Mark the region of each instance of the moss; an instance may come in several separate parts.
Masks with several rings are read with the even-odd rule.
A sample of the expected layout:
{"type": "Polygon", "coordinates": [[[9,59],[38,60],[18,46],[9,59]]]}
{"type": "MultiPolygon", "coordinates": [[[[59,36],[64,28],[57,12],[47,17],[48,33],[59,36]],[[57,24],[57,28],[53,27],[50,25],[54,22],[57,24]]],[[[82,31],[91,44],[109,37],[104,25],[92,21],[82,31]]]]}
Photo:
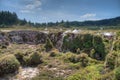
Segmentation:
{"type": "Polygon", "coordinates": [[[16,58],[14,57],[16,56],[9,54],[11,55],[5,55],[0,58],[0,76],[2,76],[2,75],[16,72],[19,68],[20,64],[16,58]]]}

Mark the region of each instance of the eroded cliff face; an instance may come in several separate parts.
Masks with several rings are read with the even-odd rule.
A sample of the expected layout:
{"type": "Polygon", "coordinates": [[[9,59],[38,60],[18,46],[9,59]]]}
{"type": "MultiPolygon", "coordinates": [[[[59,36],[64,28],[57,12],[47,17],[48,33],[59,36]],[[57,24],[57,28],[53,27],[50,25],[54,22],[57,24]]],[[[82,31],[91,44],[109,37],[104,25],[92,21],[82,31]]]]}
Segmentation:
{"type": "Polygon", "coordinates": [[[80,34],[68,33],[60,32],[54,33],[50,32],[52,33],[47,33],[36,31],[10,31],[12,32],[3,33],[5,32],[0,33],[0,44],[3,45],[7,45],[11,43],[24,44],[30,44],[34,45],[41,44],[50,44],[47,47],[51,46],[59,50],[60,51],[64,51],[62,52],[68,51],[77,52],[78,48],[81,51],[91,53],[89,52],[93,49],[96,51],[94,52],[101,55],[98,55],[102,57],[105,52],[105,47],[103,43],[102,38],[99,36],[88,34],[80,34]]]}

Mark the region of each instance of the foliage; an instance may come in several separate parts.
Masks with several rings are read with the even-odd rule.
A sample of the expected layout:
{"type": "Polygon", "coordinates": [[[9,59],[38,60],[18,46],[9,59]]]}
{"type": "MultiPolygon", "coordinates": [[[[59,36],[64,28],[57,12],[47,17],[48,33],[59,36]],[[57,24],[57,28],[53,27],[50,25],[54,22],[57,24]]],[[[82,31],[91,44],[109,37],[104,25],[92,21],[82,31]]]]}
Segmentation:
{"type": "Polygon", "coordinates": [[[110,72],[108,72],[102,75],[101,76],[98,80],[115,80],[114,77],[114,72],[112,71],[110,72]]]}
{"type": "Polygon", "coordinates": [[[90,57],[93,58],[94,58],[95,54],[95,50],[93,48],[90,52],[90,57]]]}
{"type": "Polygon", "coordinates": [[[115,41],[114,46],[114,50],[118,51],[119,49],[120,51],[120,40],[116,40],[118,41],[115,41]]]}
{"type": "Polygon", "coordinates": [[[49,56],[52,57],[54,57],[58,55],[59,53],[60,52],[56,49],[54,49],[50,52],[49,56]]]}
{"type": "Polygon", "coordinates": [[[2,76],[2,75],[16,72],[19,68],[20,64],[17,59],[16,59],[14,55],[10,54],[6,55],[2,55],[4,56],[0,57],[0,76],[2,76]]]}
{"type": "Polygon", "coordinates": [[[21,64],[22,66],[24,63],[23,57],[26,55],[22,52],[18,51],[17,50],[15,54],[14,54],[17,59],[21,64]]]}
{"type": "Polygon", "coordinates": [[[100,58],[105,59],[106,54],[105,51],[105,46],[101,37],[99,36],[94,36],[93,45],[94,48],[97,55],[99,55],[100,58]]]}
{"type": "Polygon", "coordinates": [[[89,62],[88,55],[86,53],[82,53],[77,56],[77,61],[81,62],[81,66],[86,67],[87,66],[89,62]]]}
{"type": "Polygon", "coordinates": [[[54,48],[53,44],[49,38],[47,38],[46,42],[44,48],[45,46],[46,51],[49,51],[54,48]]]}
{"type": "Polygon", "coordinates": [[[85,52],[89,54],[91,55],[89,56],[96,57],[94,58],[99,59],[94,55],[98,55],[100,59],[104,59],[106,55],[105,50],[105,46],[101,37],[99,36],[97,36],[89,34],[81,34],[76,36],[73,34],[68,34],[68,35],[64,37],[63,44],[63,49],[64,51],[67,50],[77,53],[78,53],[78,49],[80,54],[80,52],[85,52]],[[94,50],[94,54],[92,50],[92,48],[94,50]]]}
{"type": "Polygon", "coordinates": [[[15,14],[17,13],[12,13],[8,11],[1,11],[0,14],[0,25],[4,24],[7,25],[12,25],[17,23],[18,19],[17,15],[15,14]]]}
{"type": "Polygon", "coordinates": [[[73,74],[66,79],[68,80],[98,80],[100,76],[99,71],[96,66],[89,66],[87,67],[83,70],[74,74],[73,74]]]}
{"type": "Polygon", "coordinates": [[[110,53],[106,56],[106,60],[105,63],[106,67],[111,68],[109,69],[114,69],[116,67],[120,65],[120,56],[119,52],[116,52],[114,51],[110,53]]]}
{"type": "Polygon", "coordinates": [[[25,60],[26,65],[33,66],[35,66],[42,63],[43,62],[42,57],[42,55],[41,54],[37,52],[32,52],[34,53],[30,54],[29,55],[24,57],[24,62],[25,60]]]}
{"type": "Polygon", "coordinates": [[[116,68],[114,74],[115,72],[115,78],[116,80],[120,80],[120,67],[118,67],[116,68]]]}
{"type": "MultiPolygon", "coordinates": [[[[84,28],[82,27],[86,28],[85,27],[89,29],[98,29],[100,28],[95,26],[108,26],[112,28],[115,28],[112,26],[118,26],[119,29],[120,17],[118,17],[110,19],[101,20],[95,21],[83,21],[85,22],[74,21],[68,22],[70,21],[63,21],[63,20],[60,22],[52,23],[54,22],[44,23],[34,23],[30,21],[28,21],[25,19],[22,20],[18,18],[17,14],[14,12],[13,13],[8,11],[0,11],[0,27],[5,27],[7,25],[19,25],[17,24],[22,25],[27,25],[32,26],[37,28],[40,27],[45,27],[43,26],[52,27],[62,27],[69,28],[74,26],[75,27],[80,27],[84,28]]],[[[107,28],[109,27],[104,27],[107,28]]]]}

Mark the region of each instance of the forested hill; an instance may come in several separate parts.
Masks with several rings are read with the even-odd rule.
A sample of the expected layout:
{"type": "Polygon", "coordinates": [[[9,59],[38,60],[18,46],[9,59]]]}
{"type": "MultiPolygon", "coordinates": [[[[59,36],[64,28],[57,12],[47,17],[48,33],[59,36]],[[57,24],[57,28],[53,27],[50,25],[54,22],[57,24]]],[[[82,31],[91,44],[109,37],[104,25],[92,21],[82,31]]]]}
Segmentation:
{"type": "Polygon", "coordinates": [[[8,26],[6,27],[13,25],[27,25],[35,27],[42,27],[46,26],[51,27],[68,27],[66,28],[73,27],[79,27],[84,26],[82,27],[86,26],[85,27],[89,26],[87,27],[92,26],[119,26],[120,24],[120,17],[113,18],[109,19],[100,20],[94,21],[86,21],[82,22],[76,21],[68,22],[70,21],[64,21],[62,20],[61,22],[51,23],[53,22],[45,23],[33,23],[29,21],[26,21],[26,19],[21,20],[21,18],[20,20],[15,12],[12,12],[14,13],[7,11],[0,11],[0,27],[4,27],[8,26]]]}

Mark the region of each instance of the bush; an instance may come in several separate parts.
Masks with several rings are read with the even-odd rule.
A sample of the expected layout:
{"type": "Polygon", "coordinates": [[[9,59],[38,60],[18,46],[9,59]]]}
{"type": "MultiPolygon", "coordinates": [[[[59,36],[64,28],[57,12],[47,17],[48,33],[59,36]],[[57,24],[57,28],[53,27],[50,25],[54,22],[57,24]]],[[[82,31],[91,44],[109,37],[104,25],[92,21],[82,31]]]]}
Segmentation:
{"type": "Polygon", "coordinates": [[[80,67],[80,63],[72,63],[68,65],[68,68],[73,70],[76,69],[80,69],[81,65],[80,67]]]}
{"type": "Polygon", "coordinates": [[[49,51],[54,48],[54,46],[50,39],[48,38],[46,41],[45,46],[44,46],[47,52],[48,51],[49,51]]]}
{"type": "Polygon", "coordinates": [[[58,55],[59,53],[60,52],[56,49],[53,49],[50,53],[49,57],[50,55],[50,57],[54,57],[58,55]]]}
{"type": "Polygon", "coordinates": [[[115,40],[114,47],[113,49],[117,51],[120,50],[120,40],[116,41],[115,40]]]}
{"type": "Polygon", "coordinates": [[[95,54],[95,50],[93,48],[90,52],[90,57],[93,58],[94,58],[95,54]]]}
{"type": "Polygon", "coordinates": [[[107,65],[105,66],[111,69],[115,69],[114,68],[120,65],[120,55],[119,57],[120,54],[114,51],[110,53],[109,53],[106,58],[105,64],[107,65]]]}
{"type": "Polygon", "coordinates": [[[2,76],[2,75],[16,72],[19,68],[20,64],[17,59],[16,59],[14,55],[3,55],[0,59],[0,76],[2,76]]]}
{"type": "Polygon", "coordinates": [[[42,55],[41,54],[37,52],[34,52],[28,56],[26,56],[25,55],[24,60],[26,64],[26,65],[33,66],[35,66],[42,63],[43,62],[42,57],[42,55]]]}
{"type": "Polygon", "coordinates": [[[17,51],[15,54],[15,56],[17,59],[21,64],[22,66],[24,63],[23,57],[26,55],[24,53],[17,51]]]}
{"type": "Polygon", "coordinates": [[[115,76],[116,80],[120,80],[120,67],[119,67],[115,69],[115,76]]]}
{"type": "Polygon", "coordinates": [[[76,55],[72,54],[74,55],[72,55],[69,57],[68,58],[69,61],[73,63],[77,63],[78,62],[77,59],[76,55]]]}
{"type": "Polygon", "coordinates": [[[73,74],[66,79],[69,80],[98,80],[100,76],[99,71],[98,71],[96,66],[88,66],[90,67],[86,67],[83,71],[82,69],[81,71],[74,74],[73,74]]]}
{"type": "Polygon", "coordinates": [[[114,77],[114,72],[112,70],[111,72],[103,74],[99,80],[115,80],[114,77]]]}
{"type": "Polygon", "coordinates": [[[82,53],[78,55],[76,60],[78,61],[76,62],[81,62],[81,64],[84,68],[85,67],[87,66],[89,61],[88,56],[86,53],[82,53]]]}
{"type": "Polygon", "coordinates": [[[75,61],[76,57],[76,54],[70,52],[66,52],[68,53],[63,54],[62,58],[65,62],[69,62],[76,63],[76,59],[75,61]]]}

